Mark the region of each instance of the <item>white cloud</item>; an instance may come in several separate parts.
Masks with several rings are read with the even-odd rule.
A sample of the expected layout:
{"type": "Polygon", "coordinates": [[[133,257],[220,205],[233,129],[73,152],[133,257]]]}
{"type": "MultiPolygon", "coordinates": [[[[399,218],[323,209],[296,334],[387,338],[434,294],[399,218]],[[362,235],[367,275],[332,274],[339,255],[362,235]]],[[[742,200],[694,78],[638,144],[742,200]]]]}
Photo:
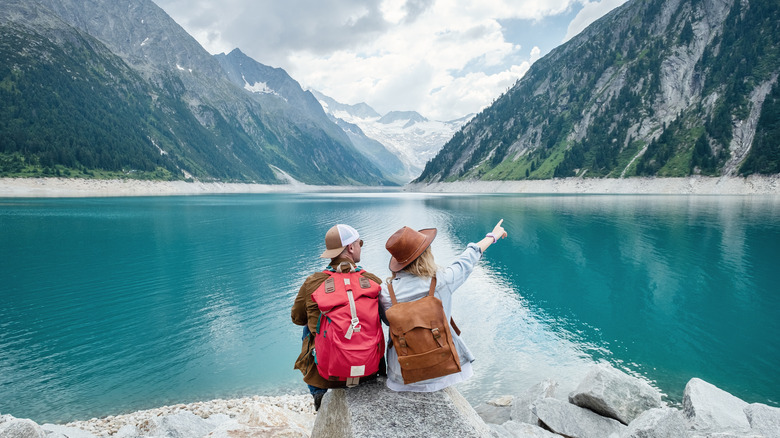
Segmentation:
{"type": "Polygon", "coordinates": [[[590,2],[586,1],[581,11],[575,17],[569,25],[567,32],[562,42],[566,42],[574,36],[578,34],[595,21],[610,11],[626,2],[626,0],[602,0],[600,1],[590,2]]]}
{"type": "MultiPolygon", "coordinates": [[[[524,74],[541,53],[534,43],[519,45],[506,41],[500,21],[508,19],[540,19],[570,11],[580,0],[341,0],[337,1],[303,0],[284,2],[273,0],[157,0],[159,4],[211,53],[227,52],[237,47],[261,63],[283,68],[305,87],[314,88],[344,103],[366,102],[381,113],[393,110],[415,110],[432,119],[449,120],[483,109],[524,74]]],[[[587,3],[575,20],[584,22],[595,14],[607,12],[610,2],[620,4],[621,0],[603,0],[599,3],[587,3]]]]}

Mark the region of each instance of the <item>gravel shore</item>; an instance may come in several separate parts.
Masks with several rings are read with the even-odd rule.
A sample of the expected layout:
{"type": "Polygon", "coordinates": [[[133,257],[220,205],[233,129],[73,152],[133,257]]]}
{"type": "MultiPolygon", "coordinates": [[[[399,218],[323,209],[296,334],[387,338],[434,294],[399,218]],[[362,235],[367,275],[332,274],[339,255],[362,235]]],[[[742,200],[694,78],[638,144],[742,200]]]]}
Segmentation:
{"type": "Polygon", "coordinates": [[[313,425],[315,418],[315,412],[311,395],[284,395],[282,396],[257,396],[226,400],[221,399],[162,407],[125,414],[68,423],[64,427],[81,429],[97,437],[120,435],[129,436],[143,436],[146,432],[153,431],[159,419],[184,414],[192,414],[203,419],[213,419],[222,417],[227,430],[235,431],[243,428],[290,431],[292,436],[306,435],[313,425]]]}
{"type": "Polygon", "coordinates": [[[37,197],[102,197],[188,195],[243,193],[353,192],[357,191],[402,190],[412,192],[478,193],[577,194],[680,194],[703,195],[780,195],[780,175],[764,176],[754,175],[746,178],[734,177],[638,178],[609,179],[605,178],[576,178],[541,180],[507,181],[463,181],[447,183],[421,184],[410,184],[402,188],[353,186],[313,186],[295,182],[277,185],[232,183],[212,183],[175,181],[101,180],[54,178],[0,178],[0,197],[22,198],[37,197]]]}
{"type": "Polygon", "coordinates": [[[110,180],[53,178],[0,178],[0,197],[24,198],[45,197],[53,198],[62,197],[107,197],[140,196],[196,195],[207,194],[258,193],[326,192],[344,190],[344,187],[328,186],[314,186],[298,183],[272,185],[264,184],[187,182],[183,181],[110,180]]]}
{"type": "Polygon", "coordinates": [[[780,175],[762,176],[754,175],[746,178],[734,177],[700,177],[696,176],[684,178],[574,178],[543,180],[503,181],[463,181],[446,183],[418,184],[407,185],[403,190],[419,192],[478,193],[576,194],[669,194],[692,195],[780,195],[780,175]]]}

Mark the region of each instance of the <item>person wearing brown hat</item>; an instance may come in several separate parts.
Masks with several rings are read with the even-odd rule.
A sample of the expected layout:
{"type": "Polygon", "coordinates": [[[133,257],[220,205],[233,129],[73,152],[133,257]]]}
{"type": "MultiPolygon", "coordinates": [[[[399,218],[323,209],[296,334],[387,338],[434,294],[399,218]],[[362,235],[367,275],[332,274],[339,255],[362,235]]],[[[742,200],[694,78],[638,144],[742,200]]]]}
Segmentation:
{"type": "MultiPolygon", "coordinates": [[[[295,368],[302,372],[304,382],[308,385],[310,392],[314,398],[315,408],[319,409],[320,403],[328,388],[345,387],[345,381],[330,381],[319,375],[312,352],[314,348],[314,335],[321,313],[317,303],[312,299],[312,295],[330,276],[327,272],[321,271],[308,276],[299,290],[291,309],[291,317],[294,324],[304,326],[303,331],[301,352],[295,363],[295,368]]],[[[378,284],[382,283],[381,279],[357,266],[360,259],[363,242],[358,232],[353,227],[343,224],[337,224],[329,229],[325,236],[325,250],[320,257],[330,259],[330,263],[324,270],[334,272],[360,272],[362,276],[378,284]]],[[[380,372],[384,373],[383,363],[380,367],[380,372]]]]}
{"type": "MultiPolygon", "coordinates": [[[[430,247],[438,231],[434,228],[415,230],[405,226],[396,232],[386,241],[386,248],[391,256],[389,267],[394,277],[387,279],[392,285],[395,297],[398,303],[418,300],[428,295],[432,282],[432,277],[436,277],[434,296],[441,300],[447,320],[451,321],[452,296],[455,291],[469,276],[487,248],[508,235],[502,225],[502,218],[491,232],[478,242],[469,244],[463,253],[447,267],[440,268],[436,265],[430,247]]],[[[401,369],[395,349],[390,346],[386,352],[387,374],[387,387],[396,391],[430,392],[439,390],[467,379],[473,374],[471,363],[474,357],[454,328],[450,325],[450,330],[461,365],[461,371],[451,374],[404,385],[401,369]]],[[[384,314],[393,304],[387,284],[383,284],[380,296],[380,313],[384,314]]]]}

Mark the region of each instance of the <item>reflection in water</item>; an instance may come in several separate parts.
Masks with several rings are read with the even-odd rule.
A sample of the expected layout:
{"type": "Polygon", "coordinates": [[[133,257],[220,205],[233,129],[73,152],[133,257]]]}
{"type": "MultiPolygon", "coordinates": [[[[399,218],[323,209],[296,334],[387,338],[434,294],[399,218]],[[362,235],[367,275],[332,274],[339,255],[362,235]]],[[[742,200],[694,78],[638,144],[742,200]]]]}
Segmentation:
{"type": "Polygon", "coordinates": [[[780,381],[774,372],[760,370],[763,363],[780,360],[780,346],[772,333],[778,333],[780,322],[775,291],[779,274],[773,267],[780,241],[779,201],[773,197],[577,196],[496,196],[492,197],[430,200],[428,204],[447,211],[467,212],[457,216],[465,228],[468,223],[485,223],[485,212],[495,212],[504,216],[512,244],[492,247],[487,259],[512,281],[535,315],[555,315],[550,321],[554,332],[574,333],[579,346],[595,360],[605,359],[649,378],[667,392],[672,401],[679,401],[686,381],[698,376],[749,400],[775,403],[780,381]]]}

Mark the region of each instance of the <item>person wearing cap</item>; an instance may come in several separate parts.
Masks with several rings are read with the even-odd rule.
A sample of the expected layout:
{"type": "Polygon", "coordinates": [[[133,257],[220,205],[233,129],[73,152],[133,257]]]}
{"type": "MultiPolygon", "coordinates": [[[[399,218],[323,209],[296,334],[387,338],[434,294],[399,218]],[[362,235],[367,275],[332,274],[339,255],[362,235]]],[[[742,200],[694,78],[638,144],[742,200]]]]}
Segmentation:
{"type": "MultiPolygon", "coordinates": [[[[315,409],[319,409],[320,403],[328,388],[345,387],[345,381],[330,381],[320,376],[313,358],[312,351],[314,347],[314,333],[321,313],[316,302],[311,297],[313,292],[330,276],[324,272],[317,272],[307,277],[300,289],[292,305],[291,314],[292,321],[296,324],[304,326],[303,331],[301,352],[295,363],[295,368],[302,372],[304,381],[308,386],[314,399],[315,409]]],[[[325,236],[325,243],[326,249],[319,257],[331,260],[325,270],[345,272],[352,270],[373,281],[378,284],[382,283],[381,279],[357,266],[360,259],[363,243],[358,232],[353,227],[343,224],[337,224],[329,229],[325,236]]],[[[384,373],[384,365],[380,363],[380,372],[384,373]]]]}
{"type": "MultiPolygon", "coordinates": [[[[392,285],[397,302],[407,302],[420,299],[428,295],[432,277],[436,276],[435,296],[441,300],[447,319],[451,322],[452,296],[456,289],[465,282],[488,247],[508,235],[502,226],[503,218],[497,224],[491,232],[478,242],[469,244],[463,253],[447,267],[441,268],[436,265],[430,247],[438,231],[434,228],[415,230],[405,226],[393,234],[386,242],[386,248],[391,256],[389,267],[394,276],[387,279],[392,285]]],[[[473,374],[471,363],[475,358],[452,326],[450,330],[461,363],[461,372],[404,385],[396,350],[390,346],[386,353],[387,377],[386,386],[392,390],[399,391],[433,392],[466,380],[473,374]]],[[[388,323],[383,313],[393,305],[387,285],[383,283],[380,295],[380,313],[384,322],[388,323]]]]}

